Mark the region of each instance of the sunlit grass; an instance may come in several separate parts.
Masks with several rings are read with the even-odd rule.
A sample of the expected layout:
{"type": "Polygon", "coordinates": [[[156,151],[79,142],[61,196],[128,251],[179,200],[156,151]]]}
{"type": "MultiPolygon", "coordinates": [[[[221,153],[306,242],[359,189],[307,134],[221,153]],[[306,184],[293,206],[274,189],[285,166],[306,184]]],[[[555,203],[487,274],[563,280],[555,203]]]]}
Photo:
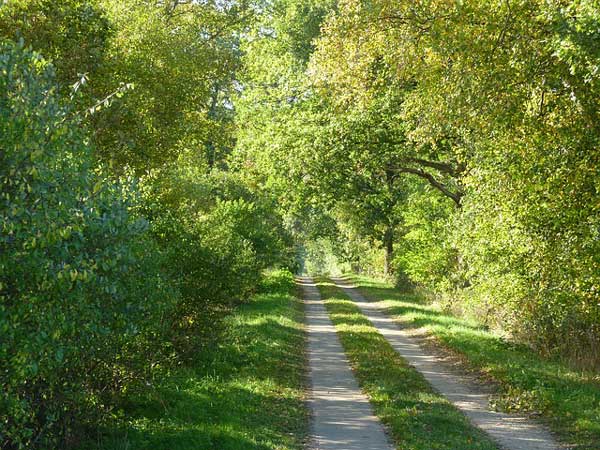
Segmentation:
{"type": "Polygon", "coordinates": [[[242,306],[225,320],[225,331],[217,344],[207,352],[198,355],[193,367],[179,369],[156,386],[150,388],[142,394],[129,396],[124,405],[121,429],[107,431],[95,448],[105,450],[227,450],[274,449],[281,450],[302,448],[307,428],[308,416],[304,401],[304,344],[303,307],[301,301],[290,293],[290,284],[281,286],[273,285],[269,289],[278,291],[256,295],[249,304],[242,306]]]}
{"type": "Polygon", "coordinates": [[[523,412],[541,416],[565,442],[578,444],[577,449],[600,450],[600,374],[576,370],[557,360],[544,359],[526,346],[510,342],[488,331],[477,323],[452,316],[427,303],[424,298],[413,292],[401,292],[385,282],[363,277],[348,276],[367,298],[378,302],[388,314],[404,326],[423,330],[445,349],[460,357],[466,368],[495,381],[498,391],[494,402],[498,409],[523,412]]]}

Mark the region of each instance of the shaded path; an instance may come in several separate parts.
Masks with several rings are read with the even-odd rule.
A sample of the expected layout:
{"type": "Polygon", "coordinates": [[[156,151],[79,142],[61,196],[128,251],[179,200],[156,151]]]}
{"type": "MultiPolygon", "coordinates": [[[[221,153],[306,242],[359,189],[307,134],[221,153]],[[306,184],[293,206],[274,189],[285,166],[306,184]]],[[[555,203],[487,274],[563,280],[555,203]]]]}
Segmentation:
{"type": "Polygon", "coordinates": [[[557,450],[562,449],[545,428],[522,416],[491,411],[489,407],[489,395],[480,392],[465,378],[450,371],[438,357],[427,352],[419,344],[418,340],[412,337],[389,317],[383,313],[376,303],[367,301],[358,291],[355,286],[350,285],[342,279],[334,278],[334,283],[348,295],[392,346],[408,363],[417,369],[432,386],[466,415],[474,424],[487,433],[503,447],[509,450],[557,450]]]}
{"type": "Polygon", "coordinates": [[[302,277],[297,280],[302,287],[305,299],[308,337],[308,352],[311,387],[309,403],[312,413],[311,439],[309,445],[310,450],[392,450],[393,446],[389,442],[381,424],[374,414],[366,396],[362,393],[352,372],[334,327],[330,320],[318,290],[310,278],[302,277]]]}

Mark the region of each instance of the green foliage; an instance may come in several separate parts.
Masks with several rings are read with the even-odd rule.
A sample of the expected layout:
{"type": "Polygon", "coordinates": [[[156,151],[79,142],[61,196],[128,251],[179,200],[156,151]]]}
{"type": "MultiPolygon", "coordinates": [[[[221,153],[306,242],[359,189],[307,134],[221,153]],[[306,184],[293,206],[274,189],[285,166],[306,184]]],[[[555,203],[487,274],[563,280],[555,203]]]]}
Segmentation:
{"type": "Polygon", "coordinates": [[[143,380],[170,360],[190,359],[219,328],[215,325],[221,315],[242,300],[247,300],[260,283],[262,271],[268,267],[293,264],[292,243],[268,194],[254,192],[235,175],[216,171],[207,174],[203,159],[185,151],[174,162],[150,172],[139,181],[139,199],[130,179],[118,182],[103,169],[95,168],[92,151],[79,118],[61,103],[51,66],[37,55],[9,42],[2,47],[2,136],[2,238],[0,293],[3,406],[9,413],[3,421],[0,435],[3,448],[45,448],[74,444],[86,424],[93,428],[106,419],[119,394],[140,385],[143,380]]]}
{"type": "Polygon", "coordinates": [[[110,0],[53,2],[42,0],[11,0],[0,4],[1,37],[19,39],[46,55],[53,66],[19,44],[2,44],[0,108],[2,143],[0,177],[2,183],[0,269],[0,364],[2,384],[0,438],[2,448],[70,448],[86,430],[115,419],[117,399],[129,390],[145,390],[144,381],[201,350],[217,332],[223,314],[255,292],[267,267],[294,265],[291,239],[270,192],[245,183],[240,176],[218,170],[228,168],[224,158],[233,144],[232,107],[229,101],[239,60],[238,35],[255,13],[251,3],[114,1],[110,0]]]}
{"type": "MultiPolygon", "coordinates": [[[[598,170],[600,62],[597,6],[593,1],[551,2],[537,0],[503,3],[490,1],[432,2],[343,0],[334,8],[325,1],[299,8],[295,1],[281,1],[244,45],[245,88],[236,102],[241,128],[235,154],[248,176],[276,190],[282,207],[305,240],[317,233],[335,243],[336,256],[363,271],[364,242],[386,249],[388,266],[393,253],[397,278],[424,286],[457,311],[481,317],[486,323],[509,332],[543,352],[567,354],[581,364],[598,364],[600,343],[598,170]],[[338,223],[325,229],[311,216],[316,212],[338,223]]],[[[380,259],[370,257],[370,270],[382,270],[380,259]]]]}
{"type": "Polygon", "coordinates": [[[264,9],[240,44],[243,65],[238,77],[244,88],[234,98],[237,128],[235,150],[230,159],[250,182],[275,194],[280,208],[295,234],[305,236],[317,230],[327,232],[330,228],[326,210],[320,202],[311,202],[314,177],[308,178],[304,165],[308,162],[304,148],[308,148],[314,141],[317,126],[313,107],[318,109],[318,105],[313,105],[304,85],[307,66],[320,25],[333,3],[329,0],[278,0],[273,2],[265,2],[264,9]]]}
{"type": "Polygon", "coordinates": [[[598,364],[600,343],[599,274],[598,144],[599,44],[597,5],[592,1],[552,2],[533,0],[499,3],[491,1],[433,2],[345,0],[326,18],[308,65],[305,95],[310,120],[293,129],[293,139],[283,148],[292,148],[291,167],[300,159],[305,179],[315,180],[311,198],[331,203],[331,197],[341,199],[348,213],[336,218],[346,226],[352,226],[366,236],[379,228],[372,217],[386,217],[395,233],[395,260],[399,273],[445,297],[458,310],[482,316],[490,324],[510,332],[542,351],[566,354],[581,364],[598,364]],[[387,171],[403,179],[389,188],[398,198],[383,194],[381,212],[374,216],[370,207],[372,182],[387,171]],[[362,177],[367,178],[355,190],[352,181],[362,177]]]}
{"type": "Polygon", "coordinates": [[[299,260],[301,273],[311,274],[338,275],[344,272],[344,268],[336,255],[337,251],[335,247],[335,243],[325,238],[313,240],[305,242],[299,252],[298,258],[299,260]]]}
{"type": "Polygon", "coordinates": [[[0,279],[0,367],[2,422],[0,426],[0,442],[3,448],[53,448],[76,435],[75,422],[93,423],[110,404],[110,397],[146,373],[155,360],[156,348],[150,353],[149,347],[161,326],[160,316],[170,308],[174,295],[165,284],[145,232],[148,224],[128,212],[135,199],[127,184],[107,181],[101,170],[92,170],[91,150],[70,110],[59,103],[52,67],[38,55],[17,44],[2,42],[0,49],[0,133],[3,137],[0,165],[1,202],[0,279]]]}
{"type": "Polygon", "coordinates": [[[458,288],[464,287],[456,275],[458,271],[458,258],[459,254],[456,248],[452,246],[451,233],[454,207],[439,195],[432,195],[431,190],[420,186],[415,186],[409,197],[408,201],[402,205],[402,233],[397,245],[394,263],[398,277],[403,275],[416,284],[423,286],[436,293],[455,295],[458,288]]]}
{"type": "Polygon", "coordinates": [[[233,77],[239,64],[236,34],[252,16],[252,11],[245,2],[228,2],[222,5],[217,2],[167,2],[136,0],[99,0],[115,34],[109,43],[104,64],[96,85],[92,86],[96,98],[101,99],[113,92],[122,84],[133,84],[134,88],[120,99],[114,101],[114,107],[101,110],[91,118],[98,155],[117,172],[125,165],[133,167],[139,175],[177,160],[180,153],[192,151],[202,156],[206,166],[218,166],[233,145],[232,112],[229,100],[233,86],[233,77]]]}
{"type": "Polygon", "coordinates": [[[176,159],[179,152],[192,149],[203,154],[206,165],[218,166],[233,146],[233,113],[229,100],[234,86],[233,79],[239,64],[238,34],[253,16],[253,6],[243,1],[219,5],[214,2],[166,2],[139,0],[72,0],[57,2],[50,0],[8,0],[0,5],[0,36],[15,40],[22,39],[55,65],[62,94],[68,94],[77,83],[77,110],[91,109],[89,121],[93,124],[94,153],[112,166],[112,172],[121,171],[124,165],[134,168],[138,174],[176,159]],[[114,94],[122,91],[124,86],[130,87],[126,95],[118,98],[114,94]],[[107,103],[112,103],[114,108],[106,108],[107,103]]]}
{"type": "Polygon", "coordinates": [[[143,212],[152,222],[152,232],[164,254],[165,260],[164,270],[183,294],[175,320],[180,330],[178,335],[189,343],[181,351],[195,351],[189,340],[200,331],[204,333],[211,331],[209,314],[216,309],[233,306],[238,301],[247,299],[255,290],[260,281],[262,271],[268,267],[279,265],[290,265],[292,261],[291,242],[271,201],[266,197],[251,191],[233,174],[217,172],[206,174],[200,170],[190,155],[180,157],[176,163],[159,171],[155,171],[142,180],[143,198],[143,212]]]}
{"type": "Polygon", "coordinates": [[[586,366],[600,362],[600,184],[598,99],[600,94],[600,17],[595,0],[497,2],[493,1],[327,0],[228,1],[72,0],[6,0],[0,2],[0,38],[23,41],[55,66],[17,44],[1,44],[0,165],[1,198],[0,309],[2,402],[11,412],[2,423],[2,446],[35,447],[66,445],[83,423],[97,423],[115,402],[110,398],[166,359],[187,358],[218,330],[217,318],[257,290],[263,269],[277,265],[294,266],[293,241],[304,243],[309,270],[326,271],[348,266],[371,274],[392,267],[399,282],[424,286],[454,310],[473,315],[547,353],[559,352],[586,366]]]}
{"type": "Polygon", "coordinates": [[[6,0],[0,6],[0,37],[17,41],[22,38],[26,44],[41,54],[54,65],[60,89],[65,90],[84,76],[95,83],[98,72],[105,62],[106,53],[111,33],[110,21],[96,0],[64,0],[57,2],[50,0],[6,0]]]}

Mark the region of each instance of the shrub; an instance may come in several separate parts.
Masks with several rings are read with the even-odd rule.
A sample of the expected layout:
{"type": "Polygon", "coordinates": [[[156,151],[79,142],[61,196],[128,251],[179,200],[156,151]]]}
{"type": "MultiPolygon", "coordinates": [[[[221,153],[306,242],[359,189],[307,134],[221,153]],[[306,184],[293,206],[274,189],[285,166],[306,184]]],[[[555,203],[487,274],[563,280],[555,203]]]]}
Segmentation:
{"type": "Polygon", "coordinates": [[[85,136],[70,110],[61,104],[57,95],[53,68],[37,54],[24,48],[22,44],[0,43],[0,226],[0,411],[0,445],[3,449],[20,448],[56,448],[75,439],[75,425],[101,419],[111,403],[111,396],[127,385],[149,366],[148,361],[153,353],[145,351],[159,333],[160,317],[167,312],[174,293],[165,286],[152,244],[145,236],[148,223],[128,213],[134,198],[126,184],[104,181],[101,170],[94,170],[85,136]]]}
{"type": "Polygon", "coordinates": [[[218,172],[206,173],[189,155],[183,154],[174,164],[153,172],[143,180],[144,214],[151,219],[153,233],[165,257],[164,269],[182,295],[172,320],[174,333],[172,339],[180,357],[192,356],[198,352],[199,346],[208,342],[205,338],[216,335],[216,317],[251,295],[260,283],[263,270],[274,265],[290,265],[293,260],[291,239],[283,229],[282,222],[273,205],[268,199],[250,191],[235,175],[218,172]]]}

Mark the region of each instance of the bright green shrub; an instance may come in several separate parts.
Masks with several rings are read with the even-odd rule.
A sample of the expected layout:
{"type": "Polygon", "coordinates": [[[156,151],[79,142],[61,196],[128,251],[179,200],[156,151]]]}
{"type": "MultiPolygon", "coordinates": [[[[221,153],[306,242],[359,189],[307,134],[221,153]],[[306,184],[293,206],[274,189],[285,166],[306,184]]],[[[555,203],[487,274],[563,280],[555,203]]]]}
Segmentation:
{"type": "Polygon", "coordinates": [[[262,293],[285,293],[285,294],[293,292],[296,286],[293,273],[286,269],[279,269],[268,272],[267,275],[262,280],[259,286],[259,291],[262,293]]]}
{"type": "Polygon", "coordinates": [[[292,264],[291,240],[283,228],[282,221],[269,200],[249,190],[235,175],[216,172],[208,174],[187,155],[183,154],[176,163],[153,173],[143,180],[144,214],[151,219],[153,233],[165,257],[164,270],[183,295],[173,318],[173,338],[180,356],[196,352],[204,337],[214,333],[214,315],[249,297],[259,284],[263,270],[270,266],[292,264]]]}
{"type": "Polygon", "coordinates": [[[587,150],[599,145],[589,130],[581,131],[588,136],[575,138],[577,130],[563,130],[564,135],[556,135],[550,140],[531,132],[529,139],[516,145],[507,138],[502,155],[498,155],[489,165],[472,173],[469,179],[470,191],[464,206],[459,239],[473,286],[468,294],[473,302],[488,303],[498,321],[521,339],[548,353],[561,353],[583,364],[597,365],[600,360],[600,307],[599,300],[600,278],[600,216],[598,206],[599,153],[587,150]],[[527,145],[527,152],[523,152],[523,145],[527,145]],[[508,156],[517,153],[519,158],[508,156]]]}
{"type": "Polygon", "coordinates": [[[73,441],[82,424],[98,421],[110,406],[112,395],[131,383],[152,363],[156,350],[148,351],[160,329],[160,316],[166,312],[173,294],[166,288],[158,271],[159,263],[152,245],[144,236],[147,223],[128,213],[133,197],[126,185],[104,181],[101,174],[92,168],[89,146],[70,110],[62,106],[56,94],[53,68],[38,55],[15,43],[0,43],[0,50],[0,253],[0,447],[4,449],[21,448],[63,448],[73,441]]]}

